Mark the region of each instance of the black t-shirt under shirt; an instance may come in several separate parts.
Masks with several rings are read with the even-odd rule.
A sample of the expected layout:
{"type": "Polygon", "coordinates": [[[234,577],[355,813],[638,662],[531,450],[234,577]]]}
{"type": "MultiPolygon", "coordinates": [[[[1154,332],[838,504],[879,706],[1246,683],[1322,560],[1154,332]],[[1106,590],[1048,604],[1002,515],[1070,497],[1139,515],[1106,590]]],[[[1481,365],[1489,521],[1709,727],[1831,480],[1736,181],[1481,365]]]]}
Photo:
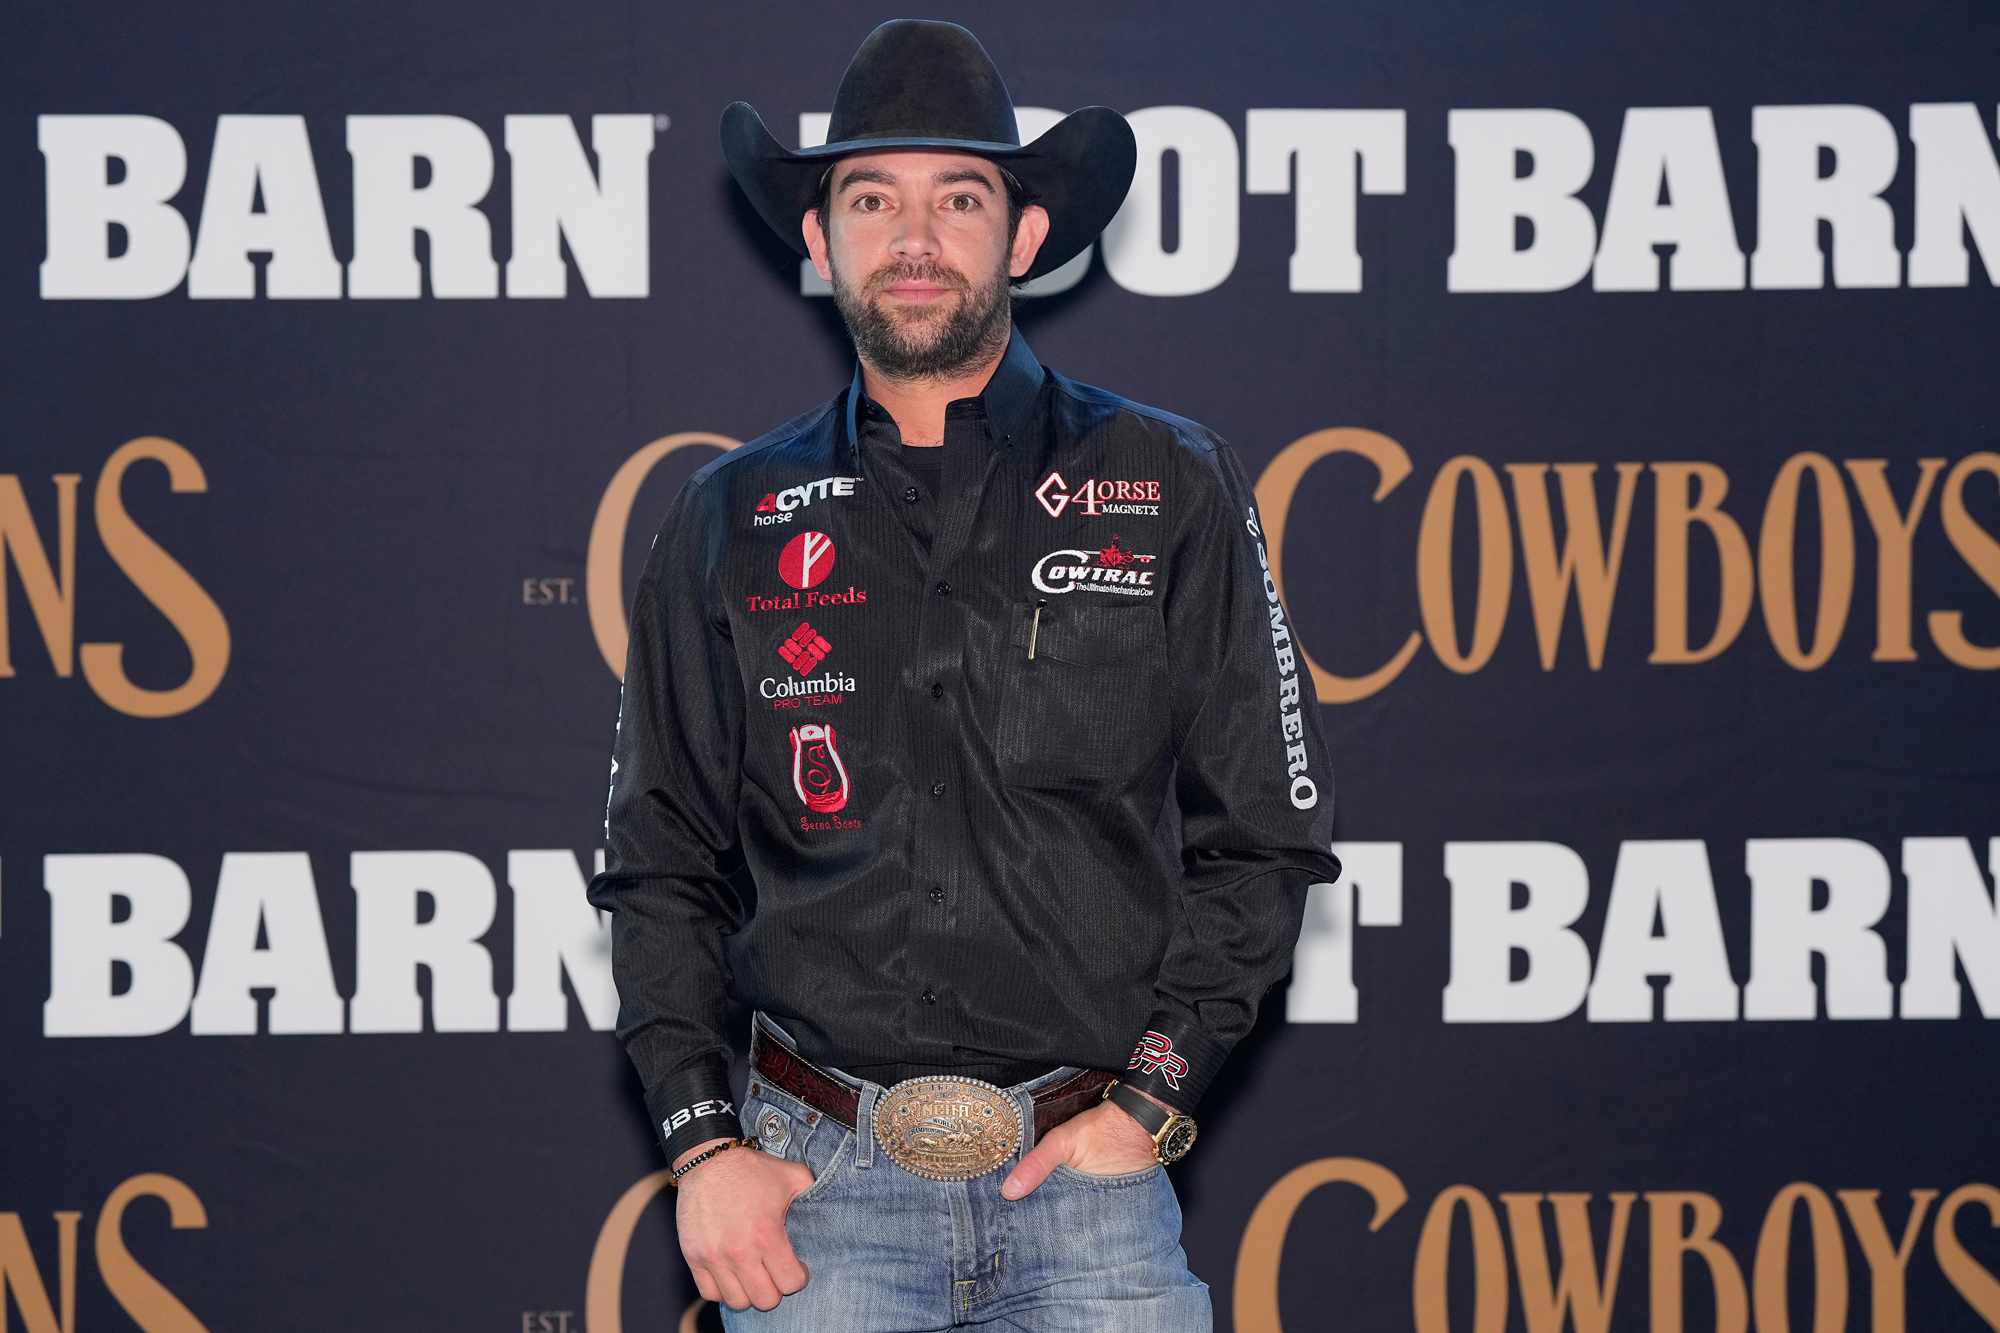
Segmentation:
{"type": "Polygon", "coordinates": [[[904,444],[893,418],[871,400],[860,416],[862,447],[868,451],[870,465],[887,491],[898,500],[897,510],[919,545],[928,551],[945,492],[958,481],[946,463],[968,456],[968,446],[981,443],[975,436],[983,425],[983,414],[963,411],[947,421],[945,442],[937,445],[904,444]]]}

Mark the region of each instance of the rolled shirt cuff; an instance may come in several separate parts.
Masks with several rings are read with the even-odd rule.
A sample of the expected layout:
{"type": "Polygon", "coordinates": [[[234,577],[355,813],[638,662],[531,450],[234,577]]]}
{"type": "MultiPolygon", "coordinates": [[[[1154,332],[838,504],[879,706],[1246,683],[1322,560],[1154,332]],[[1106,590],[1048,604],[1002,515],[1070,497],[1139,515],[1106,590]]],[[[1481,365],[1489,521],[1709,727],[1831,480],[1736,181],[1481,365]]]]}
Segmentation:
{"type": "Polygon", "coordinates": [[[1136,1043],[1119,1079],[1181,1112],[1192,1115],[1227,1056],[1227,1047],[1181,1013],[1157,1010],[1136,1043]]]}
{"type": "Polygon", "coordinates": [[[739,1137],[742,1132],[734,1096],[729,1085],[727,1063],[718,1057],[698,1063],[670,1075],[646,1095],[646,1104],[670,1167],[678,1156],[706,1140],[722,1137],[739,1137]]]}

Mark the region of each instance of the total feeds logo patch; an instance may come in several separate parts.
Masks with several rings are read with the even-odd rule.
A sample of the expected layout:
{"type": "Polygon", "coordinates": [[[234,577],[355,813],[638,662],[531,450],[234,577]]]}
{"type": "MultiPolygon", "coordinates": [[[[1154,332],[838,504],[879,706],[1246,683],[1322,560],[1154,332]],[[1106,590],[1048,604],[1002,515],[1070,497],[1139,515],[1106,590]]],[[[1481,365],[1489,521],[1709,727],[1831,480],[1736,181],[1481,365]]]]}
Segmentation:
{"type": "Polygon", "coordinates": [[[791,587],[802,590],[816,586],[830,574],[835,564],[836,549],[832,539],[824,533],[810,530],[795,535],[781,550],[778,565],[780,577],[791,587]]]}

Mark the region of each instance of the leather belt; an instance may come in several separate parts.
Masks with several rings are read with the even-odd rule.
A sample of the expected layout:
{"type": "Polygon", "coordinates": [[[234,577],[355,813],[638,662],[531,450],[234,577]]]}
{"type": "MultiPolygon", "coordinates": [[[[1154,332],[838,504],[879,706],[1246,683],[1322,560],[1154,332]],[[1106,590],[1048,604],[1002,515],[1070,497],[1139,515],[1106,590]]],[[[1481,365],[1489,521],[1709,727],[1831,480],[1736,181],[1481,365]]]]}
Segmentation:
{"type": "MultiPolygon", "coordinates": [[[[749,1060],[754,1077],[801,1100],[848,1129],[857,1130],[860,1092],[825,1072],[765,1033],[761,1024],[753,1023],[749,1060]]],[[[1073,1115],[1097,1103],[1104,1086],[1117,1078],[1108,1071],[1088,1069],[1032,1093],[1036,1142],[1073,1115]]],[[[758,1095],[754,1079],[750,1095],[758,1095]]]]}

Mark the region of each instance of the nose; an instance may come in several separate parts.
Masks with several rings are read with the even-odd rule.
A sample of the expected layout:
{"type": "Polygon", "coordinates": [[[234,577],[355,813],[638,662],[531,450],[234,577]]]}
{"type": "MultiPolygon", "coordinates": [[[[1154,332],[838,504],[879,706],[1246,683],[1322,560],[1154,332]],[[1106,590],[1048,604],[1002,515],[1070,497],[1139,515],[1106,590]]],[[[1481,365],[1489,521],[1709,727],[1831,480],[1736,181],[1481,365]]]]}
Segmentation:
{"type": "Polygon", "coordinates": [[[936,259],[940,253],[938,233],[934,220],[927,209],[907,210],[901,215],[896,233],[891,243],[891,250],[898,258],[914,260],[936,259]]]}

